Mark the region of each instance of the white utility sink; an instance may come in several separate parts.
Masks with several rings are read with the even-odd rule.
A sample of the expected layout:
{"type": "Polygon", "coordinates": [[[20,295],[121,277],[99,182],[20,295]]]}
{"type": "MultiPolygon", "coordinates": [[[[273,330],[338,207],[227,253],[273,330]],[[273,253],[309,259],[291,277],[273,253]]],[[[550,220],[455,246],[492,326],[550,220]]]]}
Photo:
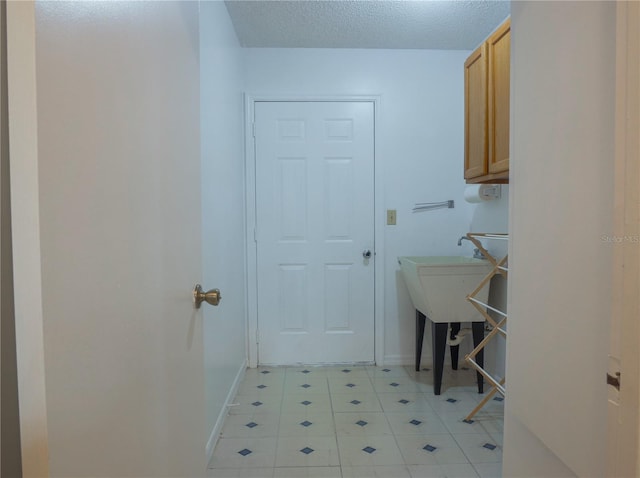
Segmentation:
{"type": "MultiPolygon", "coordinates": [[[[484,317],[465,299],[493,267],[487,260],[458,256],[406,256],[399,258],[400,266],[412,300],[414,307],[432,321],[437,323],[446,322],[484,322],[484,317]]],[[[474,297],[487,304],[489,288],[488,284],[474,297]]]]}

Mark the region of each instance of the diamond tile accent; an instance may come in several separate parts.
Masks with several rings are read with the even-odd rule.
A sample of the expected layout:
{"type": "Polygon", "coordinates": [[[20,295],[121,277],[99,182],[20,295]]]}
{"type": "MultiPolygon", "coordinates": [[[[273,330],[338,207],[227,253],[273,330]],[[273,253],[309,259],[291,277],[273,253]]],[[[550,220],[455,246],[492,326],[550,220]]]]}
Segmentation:
{"type": "Polygon", "coordinates": [[[427,372],[432,370],[429,368],[422,368],[422,371],[427,371],[427,372]]]}
{"type": "MultiPolygon", "coordinates": [[[[282,466],[297,466],[301,464],[317,464],[324,461],[326,452],[325,447],[326,436],[336,433],[332,423],[331,400],[340,402],[340,397],[342,397],[342,405],[337,404],[339,410],[345,412],[356,412],[363,408],[359,405],[368,405],[370,400],[368,397],[374,395],[374,390],[369,390],[371,386],[367,385],[368,392],[366,395],[352,389],[357,388],[362,392],[361,368],[357,368],[351,369],[343,365],[343,369],[332,367],[328,367],[320,369],[302,369],[299,366],[292,370],[286,369],[287,377],[281,377],[283,370],[272,368],[267,370],[261,369],[257,369],[258,375],[262,375],[264,382],[259,377],[253,376],[255,381],[247,383],[250,391],[252,386],[255,390],[259,390],[259,393],[254,393],[254,402],[249,402],[250,398],[240,396],[238,400],[240,403],[244,397],[244,407],[249,406],[255,407],[253,413],[248,409],[239,410],[239,414],[231,415],[233,422],[235,435],[233,435],[235,443],[229,440],[227,446],[231,445],[228,450],[232,455],[227,457],[231,460],[235,453],[239,454],[242,458],[235,458],[238,466],[251,466],[251,462],[257,458],[262,453],[261,448],[254,450],[248,448],[248,444],[255,448],[259,441],[262,447],[262,441],[273,440],[274,435],[269,439],[262,438],[265,434],[259,431],[270,429],[275,425],[276,433],[281,419],[276,408],[275,422],[273,416],[260,415],[260,411],[264,412],[268,411],[273,412],[271,395],[266,396],[262,394],[267,388],[272,389],[270,393],[274,391],[274,386],[278,385],[277,389],[281,391],[281,384],[287,385],[287,380],[294,380],[292,386],[289,390],[293,392],[299,388],[303,388],[303,391],[298,391],[299,397],[297,402],[293,393],[293,401],[288,401],[287,404],[292,404],[294,408],[296,403],[303,405],[308,408],[298,410],[299,417],[289,417],[294,419],[290,419],[286,420],[286,426],[294,428],[288,428],[291,432],[291,438],[287,437],[288,442],[284,448],[289,447],[288,456],[291,460],[280,460],[282,466]],[[312,377],[305,376],[306,374],[315,373],[325,377],[323,380],[326,381],[326,369],[332,373],[343,373],[352,375],[341,375],[342,380],[334,380],[329,373],[329,384],[331,387],[327,391],[331,397],[320,397],[308,394],[309,387],[317,391],[319,382],[312,377]],[[308,441],[304,444],[305,439],[303,437],[309,433],[323,437],[317,441],[308,441]],[[289,376],[292,372],[297,373],[304,373],[305,377],[300,377],[296,380],[289,376]],[[273,384],[267,375],[272,374],[281,381],[273,384]],[[253,443],[252,435],[261,438],[255,443],[253,443]],[[364,402],[353,397],[361,395],[363,399],[367,398],[364,402]],[[295,458],[295,451],[301,444],[304,447],[298,448],[299,455],[295,458]],[[320,410],[315,414],[310,414],[320,405],[320,410]],[[325,415],[329,416],[329,423],[325,423],[325,415]],[[349,388],[349,390],[339,389],[340,385],[349,388]],[[319,447],[318,451],[311,447],[311,444],[319,447]],[[346,394],[351,394],[351,401],[344,398],[350,396],[346,394]],[[267,401],[265,402],[258,398],[256,398],[261,396],[267,401]],[[243,444],[246,448],[238,450],[243,444]],[[351,378],[351,381],[346,380],[347,376],[351,378]],[[260,423],[255,422],[255,419],[260,420],[260,423]],[[248,413],[242,417],[241,413],[248,413]],[[260,428],[260,430],[254,430],[254,428],[260,428]],[[296,427],[296,426],[304,428],[305,430],[296,427]],[[316,434],[312,431],[317,429],[316,434]],[[295,418],[300,419],[300,421],[296,421],[295,418]],[[334,389],[337,384],[338,389],[334,389]],[[315,407],[310,407],[312,403],[315,407]],[[349,403],[353,407],[348,407],[349,403]],[[312,417],[315,421],[311,422],[312,417]],[[297,438],[293,439],[296,434],[297,438]]],[[[428,372],[416,373],[415,375],[411,373],[407,376],[400,375],[400,368],[394,366],[394,368],[367,368],[370,380],[374,383],[377,392],[388,392],[385,397],[383,393],[378,393],[379,396],[385,398],[383,402],[384,408],[375,407],[382,417],[387,415],[387,411],[395,412],[395,421],[389,424],[385,424],[385,430],[390,436],[385,439],[393,439],[392,434],[398,433],[401,435],[407,435],[407,443],[399,443],[401,451],[404,452],[407,447],[414,450],[412,459],[414,458],[426,462],[435,460],[440,461],[437,457],[442,455],[444,460],[448,457],[449,451],[448,444],[438,442],[438,445],[433,445],[428,442],[425,444],[425,438],[432,434],[447,433],[447,429],[453,426],[452,430],[456,433],[473,433],[475,429],[481,422],[484,426],[487,419],[492,427],[487,430],[497,429],[501,425],[500,421],[500,417],[493,413],[481,419],[466,420],[464,414],[450,413],[458,408],[457,402],[463,404],[467,402],[467,394],[456,391],[455,384],[451,393],[444,394],[444,392],[442,397],[433,397],[439,398],[442,409],[437,408],[433,412],[436,416],[439,412],[447,415],[448,421],[446,421],[447,428],[437,420],[433,424],[429,413],[422,411],[411,411],[415,405],[423,402],[422,396],[417,389],[405,394],[404,390],[408,383],[410,386],[414,381],[424,385],[424,380],[429,380],[428,372]],[[423,443],[414,443],[419,439],[415,434],[419,432],[426,427],[425,436],[423,443]],[[376,374],[387,373],[387,378],[380,376],[382,383],[375,384],[376,374]],[[387,387],[395,387],[392,389],[384,389],[385,383],[387,387]],[[452,405],[443,405],[443,401],[452,405]],[[422,454],[422,450],[429,455],[422,454]],[[411,399],[405,398],[411,395],[411,399]],[[460,424],[470,425],[467,427],[460,424]],[[415,435],[409,438],[408,435],[415,435]],[[400,382],[395,381],[395,379],[400,380],[400,382]],[[400,407],[397,405],[403,405],[404,407],[400,407]],[[395,392],[393,395],[389,392],[395,392]],[[403,415],[399,412],[405,412],[403,415]],[[419,416],[424,418],[415,418],[419,416]],[[388,404],[389,408],[385,408],[388,404]],[[422,455],[421,460],[419,455],[422,455]],[[383,387],[381,390],[379,386],[383,387]]],[[[360,416],[353,415],[353,418],[348,419],[341,424],[344,432],[348,435],[349,426],[350,428],[352,437],[355,435],[362,435],[358,440],[351,438],[345,442],[348,448],[356,444],[355,448],[351,448],[357,454],[357,445],[365,445],[361,450],[364,455],[361,453],[358,464],[363,465],[368,462],[377,457],[381,460],[386,460],[387,452],[387,442],[380,440],[380,442],[372,440],[371,445],[366,445],[366,440],[365,436],[371,437],[381,435],[386,432],[379,428],[377,420],[370,422],[364,418],[368,415],[374,416],[372,413],[367,413],[360,416]],[[356,433],[357,429],[353,429],[354,425],[360,429],[360,433],[356,433]],[[374,444],[382,448],[377,449],[374,444]],[[356,441],[347,443],[350,440],[356,441]]],[[[492,441],[483,443],[481,435],[475,435],[469,438],[465,443],[476,450],[477,455],[486,455],[484,461],[493,461],[488,458],[492,456],[495,458],[496,453],[500,454],[502,450],[501,442],[495,442],[493,437],[486,435],[483,431],[478,431],[484,435],[484,438],[492,441]],[[476,438],[480,437],[475,443],[470,438],[476,438]],[[482,452],[480,448],[487,451],[482,452]]],[[[496,408],[501,416],[502,407],[506,401],[500,394],[496,394],[490,398],[499,404],[496,408]]],[[[272,443],[270,446],[272,452],[277,451],[277,445],[272,443]]],[[[330,462],[335,466],[339,465],[339,456],[337,461],[334,460],[330,462]]],[[[376,410],[367,408],[363,411],[370,412],[374,412],[376,410]]],[[[466,373],[462,374],[470,380],[472,377],[466,373]]],[[[332,443],[331,447],[335,450],[336,445],[332,443]]],[[[429,367],[424,370],[434,370],[429,367]]],[[[470,385],[466,383],[456,385],[470,385]]],[[[326,386],[324,384],[322,390],[325,390],[326,386]]],[[[292,415],[297,412],[290,411],[292,415]]],[[[221,464],[217,466],[230,466],[221,464]]],[[[482,461],[480,456],[478,456],[479,461],[482,461]]],[[[287,394],[285,386],[285,398],[287,394]]],[[[468,387],[460,387],[464,390],[468,387]]],[[[365,377],[364,381],[369,381],[365,377]]],[[[434,403],[434,408],[438,403],[434,403]]],[[[421,406],[418,410],[423,410],[421,406]]],[[[473,373],[474,378],[476,373],[473,373]]],[[[287,405],[284,405],[285,410],[287,405]]],[[[284,426],[281,423],[280,427],[284,426]]]]}
{"type": "Polygon", "coordinates": [[[466,371],[471,370],[467,367],[461,367],[462,370],[466,371]]]}

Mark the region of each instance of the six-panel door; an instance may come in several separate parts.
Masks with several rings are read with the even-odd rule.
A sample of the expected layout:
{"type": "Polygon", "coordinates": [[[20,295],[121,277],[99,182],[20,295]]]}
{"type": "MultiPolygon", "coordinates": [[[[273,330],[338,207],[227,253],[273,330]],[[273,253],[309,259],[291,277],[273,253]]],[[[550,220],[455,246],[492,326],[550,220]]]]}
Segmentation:
{"type": "Polygon", "coordinates": [[[374,358],[374,255],[367,259],[365,252],[374,249],[374,108],[373,102],[256,102],[255,109],[258,325],[259,331],[258,359],[261,364],[372,362],[374,358]]]}

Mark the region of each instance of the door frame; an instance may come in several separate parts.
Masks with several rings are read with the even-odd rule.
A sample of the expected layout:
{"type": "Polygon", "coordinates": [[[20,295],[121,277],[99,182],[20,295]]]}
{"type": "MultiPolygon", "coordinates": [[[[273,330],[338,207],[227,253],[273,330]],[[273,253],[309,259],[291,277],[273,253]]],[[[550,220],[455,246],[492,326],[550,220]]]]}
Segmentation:
{"type": "Polygon", "coordinates": [[[256,179],[254,131],[255,102],[373,102],[374,110],[374,250],[376,259],[374,266],[374,360],[377,365],[383,364],[384,352],[384,266],[385,262],[384,245],[384,222],[382,216],[384,209],[383,173],[377,160],[378,140],[377,128],[381,101],[380,95],[322,95],[286,94],[257,94],[245,93],[245,170],[246,246],[247,308],[247,361],[249,367],[254,368],[259,364],[258,349],[259,334],[257,300],[257,245],[255,233],[256,229],[256,179]]]}
{"type": "Polygon", "coordinates": [[[638,298],[640,287],[640,255],[637,242],[640,231],[638,196],[640,189],[640,141],[637,134],[640,129],[640,33],[640,7],[636,2],[617,1],[616,6],[616,60],[615,89],[616,111],[615,124],[614,227],[613,234],[621,241],[613,249],[612,272],[613,292],[611,314],[611,325],[609,373],[621,372],[619,393],[609,386],[608,423],[607,477],[636,476],[640,470],[640,425],[638,407],[640,400],[640,354],[639,350],[640,330],[637,319],[640,302],[638,298]]]}

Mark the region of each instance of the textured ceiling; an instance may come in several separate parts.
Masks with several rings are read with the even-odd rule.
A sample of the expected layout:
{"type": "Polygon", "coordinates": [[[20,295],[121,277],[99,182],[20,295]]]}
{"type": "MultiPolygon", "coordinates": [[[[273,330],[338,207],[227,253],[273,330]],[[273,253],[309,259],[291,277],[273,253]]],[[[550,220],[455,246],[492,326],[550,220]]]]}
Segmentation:
{"type": "Polygon", "coordinates": [[[402,49],[442,49],[469,50],[475,48],[504,19],[509,15],[510,1],[468,0],[328,0],[260,0],[256,1],[238,0],[226,0],[226,5],[241,45],[247,47],[312,48],[379,48],[402,49]]]}

